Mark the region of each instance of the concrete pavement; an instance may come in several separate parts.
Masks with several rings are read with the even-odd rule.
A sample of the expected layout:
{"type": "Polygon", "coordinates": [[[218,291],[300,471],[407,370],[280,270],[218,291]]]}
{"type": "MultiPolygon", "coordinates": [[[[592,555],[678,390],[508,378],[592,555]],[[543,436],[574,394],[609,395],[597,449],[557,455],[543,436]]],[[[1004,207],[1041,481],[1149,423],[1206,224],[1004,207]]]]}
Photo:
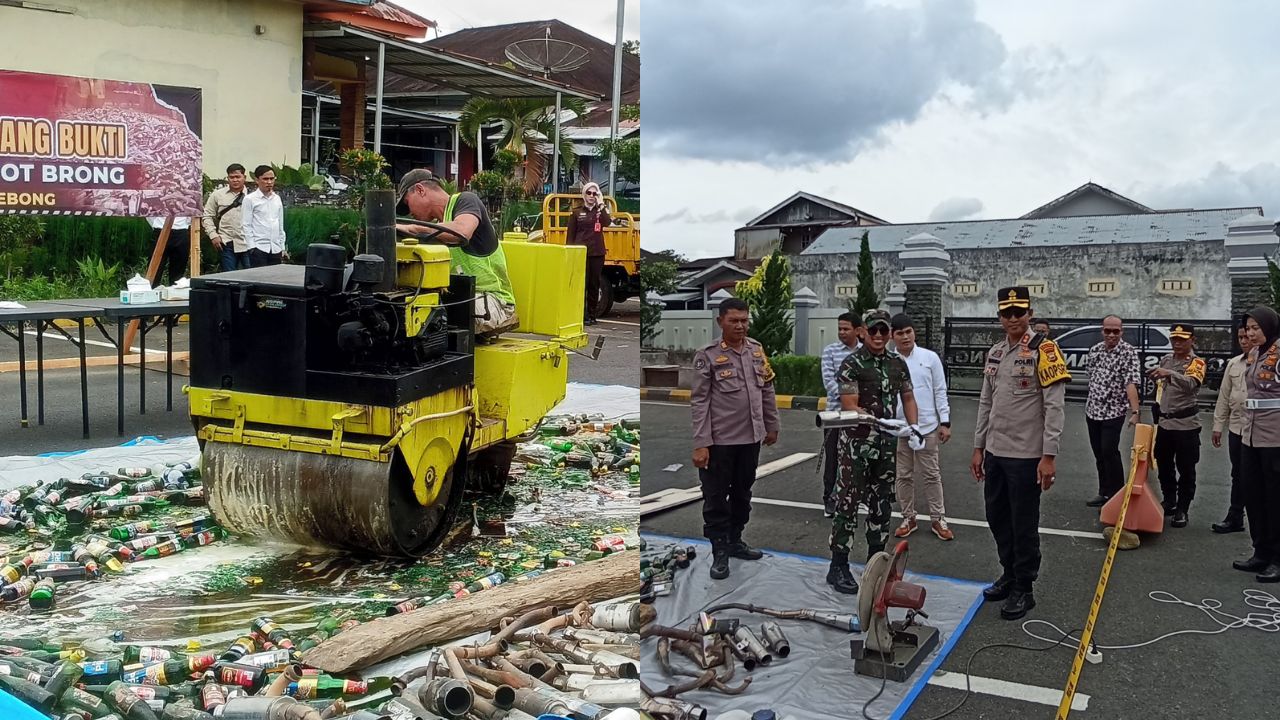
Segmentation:
{"type": "MultiPolygon", "coordinates": [[[[1230,561],[1249,552],[1247,534],[1214,535],[1208,527],[1225,513],[1229,489],[1227,450],[1213,450],[1204,431],[1198,490],[1187,528],[1144,537],[1142,548],[1118,555],[1095,631],[1095,643],[1105,646],[1138,643],[1175,630],[1220,628],[1197,609],[1152,601],[1147,594],[1160,589],[1195,604],[1208,597],[1220,601],[1224,612],[1241,615],[1254,610],[1243,605],[1246,587],[1280,593],[1231,568],[1230,561]]],[[[1243,628],[1218,635],[1182,635],[1137,650],[1104,650],[1101,665],[1086,665],[1078,690],[1090,696],[1087,710],[1073,712],[1073,717],[1142,718],[1226,717],[1255,718],[1280,715],[1280,711],[1261,705],[1270,700],[1276,648],[1274,635],[1243,628]]],[[[1083,627],[1105,552],[1097,510],[1083,504],[1096,493],[1096,476],[1080,404],[1068,404],[1067,428],[1057,466],[1058,482],[1042,499],[1042,570],[1030,619],[1047,620],[1072,633],[1083,627]]],[[[947,512],[957,539],[946,544],[928,532],[927,524],[911,536],[910,568],[918,572],[981,581],[992,580],[999,572],[994,543],[985,524],[981,491],[968,473],[976,399],[952,398],[955,437],[941,452],[947,512]]],[[[754,488],[757,499],[746,538],[757,546],[825,558],[830,524],[820,509],[821,482],[815,458],[760,480],[754,488]]],[[[956,717],[1050,717],[1051,709],[1019,698],[1033,693],[1023,685],[1061,692],[1073,655],[1062,648],[1039,653],[1000,648],[984,651],[973,660],[973,675],[1016,684],[973,695],[956,717]]],[[[688,407],[681,404],[642,402],[646,459],[642,472],[642,495],[666,488],[697,486],[697,475],[690,463],[688,407]],[[673,473],[661,469],[676,462],[683,466],[673,473]]],[[[951,676],[936,681],[953,685],[975,650],[992,642],[1044,647],[1023,633],[1020,622],[1002,621],[995,603],[982,608],[942,667],[951,676]]],[[[783,410],[780,443],[762,450],[761,464],[800,452],[820,452],[821,432],[813,426],[813,411],[783,410]]],[[[700,503],[696,503],[643,519],[644,531],[695,537],[701,534],[700,503]]],[[[928,718],[945,711],[961,699],[963,691],[931,683],[915,703],[907,718],[928,718]]],[[[1041,625],[1032,631],[1051,638],[1053,631],[1041,625]]]]}

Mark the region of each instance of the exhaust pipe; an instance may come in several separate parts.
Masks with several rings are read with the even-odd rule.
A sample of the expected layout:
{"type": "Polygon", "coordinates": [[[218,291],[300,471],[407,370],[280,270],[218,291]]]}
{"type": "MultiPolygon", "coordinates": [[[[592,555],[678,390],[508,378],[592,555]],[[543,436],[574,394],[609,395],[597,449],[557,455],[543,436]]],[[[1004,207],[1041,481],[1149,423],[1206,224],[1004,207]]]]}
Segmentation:
{"type": "Polygon", "coordinates": [[[672,720],[707,720],[707,710],[695,704],[671,698],[647,698],[639,705],[641,709],[651,714],[664,716],[672,720]]]}
{"type": "Polygon", "coordinates": [[[761,627],[761,633],[765,642],[772,652],[781,658],[785,658],[789,655],[790,649],[789,643],[783,633],[781,628],[776,622],[770,621],[765,621],[761,627]]]}
{"type": "Polygon", "coordinates": [[[745,643],[748,652],[753,655],[760,665],[769,665],[772,661],[772,655],[764,646],[751,630],[746,625],[740,625],[734,633],[734,639],[735,643],[745,643]]]}
{"type": "Polygon", "coordinates": [[[474,694],[469,684],[452,678],[437,678],[418,688],[416,694],[417,698],[422,705],[429,710],[448,717],[459,717],[464,715],[471,709],[474,699],[474,694]]]}
{"type": "Polygon", "coordinates": [[[573,640],[586,643],[633,646],[638,646],[640,642],[639,633],[624,633],[577,628],[571,628],[564,629],[563,636],[573,640]]]}
{"type": "Polygon", "coordinates": [[[580,694],[583,701],[608,708],[625,707],[636,707],[645,700],[639,682],[634,680],[599,680],[589,683],[580,694]]]}
{"type": "Polygon", "coordinates": [[[634,633],[639,631],[641,627],[641,602],[615,604],[601,607],[594,609],[590,623],[596,628],[606,630],[634,633]]]}
{"type": "Polygon", "coordinates": [[[320,720],[320,714],[316,709],[298,702],[293,697],[278,697],[252,696],[230,699],[222,708],[221,720],[320,720]]]}

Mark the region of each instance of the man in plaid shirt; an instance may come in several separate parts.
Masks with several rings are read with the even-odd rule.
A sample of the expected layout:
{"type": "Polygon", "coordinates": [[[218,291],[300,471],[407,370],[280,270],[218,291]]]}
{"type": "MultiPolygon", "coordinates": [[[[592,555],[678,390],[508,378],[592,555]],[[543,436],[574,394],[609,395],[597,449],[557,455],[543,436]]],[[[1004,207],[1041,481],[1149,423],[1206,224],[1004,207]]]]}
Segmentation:
{"type": "Polygon", "coordinates": [[[1102,320],[1103,341],[1090,348],[1087,358],[1088,372],[1088,394],[1086,406],[1086,418],[1091,446],[1095,459],[1098,476],[1098,494],[1086,503],[1089,507],[1100,507],[1124,487],[1124,470],[1119,446],[1120,436],[1127,418],[1130,426],[1136,425],[1140,416],[1140,408],[1137,385],[1140,378],[1140,364],[1137,350],[1123,339],[1123,323],[1118,316],[1110,315],[1102,320]]]}

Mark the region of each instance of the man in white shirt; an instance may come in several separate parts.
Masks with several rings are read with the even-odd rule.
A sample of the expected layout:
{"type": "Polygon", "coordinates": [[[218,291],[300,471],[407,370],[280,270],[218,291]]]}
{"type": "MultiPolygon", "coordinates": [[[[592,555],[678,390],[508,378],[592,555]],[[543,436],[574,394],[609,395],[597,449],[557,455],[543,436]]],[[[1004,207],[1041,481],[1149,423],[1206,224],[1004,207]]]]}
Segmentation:
{"type": "MultiPolygon", "coordinates": [[[[939,446],[951,439],[950,412],[944,368],[941,359],[934,351],[917,346],[912,319],[901,312],[891,319],[891,327],[898,352],[909,368],[918,411],[917,418],[919,429],[926,436],[924,449],[912,451],[904,437],[898,440],[895,491],[904,519],[894,536],[904,539],[917,529],[915,499],[916,477],[920,478],[932,521],[930,530],[943,541],[953,540],[954,536],[945,519],[943,491],[939,463],[939,446]]],[[[899,407],[898,418],[905,419],[899,407]]]]}
{"type": "Polygon", "coordinates": [[[1252,344],[1242,324],[1236,331],[1242,353],[1232,358],[1227,362],[1215,407],[1213,429],[1211,438],[1214,448],[1220,448],[1222,444],[1222,431],[1225,425],[1228,431],[1228,446],[1231,469],[1231,486],[1229,510],[1223,522],[1211,524],[1212,532],[1220,534],[1244,531],[1244,493],[1240,477],[1242,434],[1244,430],[1246,393],[1244,373],[1247,367],[1247,360],[1252,344]]]}
{"type": "Polygon", "coordinates": [[[269,165],[259,165],[254,172],[257,189],[246,196],[242,203],[242,221],[244,242],[248,249],[250,267],[256,267],[279,264],[288,257],[285,243],[286,239],[283,222],[283,205],[278,195],[274,193],[275,173],[269,165]]]}
{"type": "MultiPolygon", "coordinates": [[[[836,375],[843,361],[861,345],[860,338],[861,320],[855,313],[847,312],[839,315],[837,331],[838,342],[827,345],[821,353],[821,372],[823,383],[827,393],[827,410],[837,410],[841,408],[839,386],[836,375]]],[[[837,439],[839,434],[837,430],[827,430],[824,439],[824,459],[823,494],[824,516],[829,518],[834,516],[835,502],[833,495],[838,463],[837,456],[837,439]]]]}
{"type": "MultiPolygon", "coordinates": [[[[185,276],[189,260],[190,244],[190,217],[175,217],[163,252],[162,261],[153,283],[153,287],[159,287],[162,271],[167,267],[169,286],[185,276]]],[[[146,217],[148,223],[153,230],[153,240],[158,240],[168,216],[146,217]]]]}

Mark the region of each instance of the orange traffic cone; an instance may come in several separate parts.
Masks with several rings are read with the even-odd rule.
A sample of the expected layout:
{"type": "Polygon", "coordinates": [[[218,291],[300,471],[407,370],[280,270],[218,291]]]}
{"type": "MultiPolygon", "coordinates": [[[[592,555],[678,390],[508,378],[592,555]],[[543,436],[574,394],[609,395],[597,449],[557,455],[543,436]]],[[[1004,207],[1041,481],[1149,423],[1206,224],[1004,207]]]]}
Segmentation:
{"type": "Polygon", "coordinates": [[[1165,519],[1162,506],[1150,492],[1146,482],[1152,459],[1152,449],[1154,445],[1155,427],[1147,424],[1138,424],[1135,429],[1128,480],[1124,492],[1115,494],[1100,510],[1100,519],[1103,525],[1116,526],[1127,495],[1129,499],[1127,508],[1124,513],[1123,529],[1128,531],[1158,533],[1163,532],[1165,519]]]}

